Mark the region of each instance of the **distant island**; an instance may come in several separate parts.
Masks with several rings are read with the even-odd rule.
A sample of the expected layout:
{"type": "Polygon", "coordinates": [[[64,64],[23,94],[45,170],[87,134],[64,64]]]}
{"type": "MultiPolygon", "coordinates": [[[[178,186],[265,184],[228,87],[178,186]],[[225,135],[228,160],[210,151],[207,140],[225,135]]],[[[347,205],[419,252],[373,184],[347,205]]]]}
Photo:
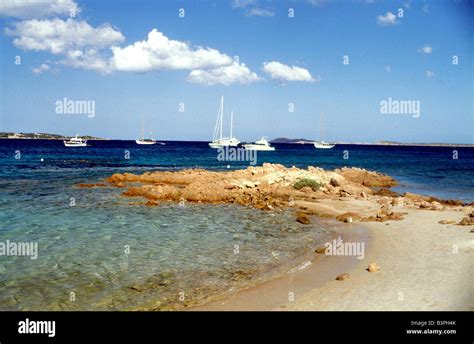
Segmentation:
{"type": "MultiPolygon", "coordinates": [[[[67,136],[55,134],[43,133],[22,133],[4,132],[0,132],[0,139],[40,139],[57,140],[61,140],[68,139],[72,136],[67,136]]],[[[82,136],[80,137],[86,140],[107,140],[107,139],[90,136],[82,136]]]]}
{"type": "Polygon", "coordinates": [[[296,144],[313,144],[314,142],[314,140],[310,140],[302,138],[296,139],[280,138],[276,138],[272,140],[271,139],[270,143],[277,143],[296,144]]]}
{"type": "MultiPolygon", "coordinates": [[[[345,142],[337,141],[332,143],[343,145],[343,144],[352,145],[380,145],[403,146],[434,146],[457,147],[474,147],[474,144],[460,143],[435,143],[437,142],[429,143],[404,143],[392,141],[381,141],[373,143],[367,142],[345,142]]],[[[311,144],[315,141],[302,138],[292,139],[281,137],[280,138],[276,138],[270,141],[271,143],[298,144],[311,144]]]]}

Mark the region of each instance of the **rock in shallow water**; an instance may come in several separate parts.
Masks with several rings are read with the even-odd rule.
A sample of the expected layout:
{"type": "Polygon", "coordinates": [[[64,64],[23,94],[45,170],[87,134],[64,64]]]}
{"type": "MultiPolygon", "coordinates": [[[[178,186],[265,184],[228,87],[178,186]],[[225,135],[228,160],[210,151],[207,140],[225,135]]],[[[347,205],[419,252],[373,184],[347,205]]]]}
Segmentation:
{"type": "Polygon", "coordinates": [[[299,212],[297,215],[296,221],[303,224],[310,224],[310,220],[308,215],[304,213],[299,212]]]}

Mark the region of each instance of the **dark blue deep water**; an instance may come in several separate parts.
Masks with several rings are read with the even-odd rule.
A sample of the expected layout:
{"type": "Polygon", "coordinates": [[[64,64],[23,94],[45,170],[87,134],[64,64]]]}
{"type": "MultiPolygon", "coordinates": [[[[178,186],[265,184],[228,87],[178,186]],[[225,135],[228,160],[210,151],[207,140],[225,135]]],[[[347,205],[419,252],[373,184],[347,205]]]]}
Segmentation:
{"type": "MultiPolygon", "coordinates": [[[[34,179],[38,180],[56,178],[77,180],[77,178],[87,180],[104,177],[118,171],[141,172],[147,170],[162,169],[167,170],[197,167],[208,169],[226,169],[228,164],[232,168],[246,168],[249,162],[218,162],[216,151],[209,148],[206,142],[166,142],[167,145],[139,146],[133,141],[89,141],[90,147],[82,148],[65,148],[61,141],[45,140],[0,140],[0,179],[34,179]],[[14,159],[17,149],[21,154],[21,159],[14,159]],[[125,159],[126,151],[130,152],[130,159],[125,159]]],[[[273,144],[277,148],[275,152],[257,152],[257,166],[267,162],[305,168],[310,165],[330,169],[348,166],[360,167],[388,174],[395,178],[400,185],[396,190],[462,200],[468,202],[474,202],[474,148],[461,147],[457,148],[444,147],[384,146],[356,145],[339,145],[329,150],[317,150],[311,145],[273,144]],[[453,159],[453,149],[457,149],[457,159],[453,159]],[[349,155],[344,159],[345,150],[349,155]]]]}
{"type": "MultiPolygon", "coordinates": [[[[33,242],[38,243],[38,258],[34,260],[23,256],[0,256],[0,310],[89,310],[164,309],[200,301],[210,295],[228,293],[281,273],[301,260],[316,245],[337,234],[335,229],[317,222],[307,226],[296,223],[291,212],[267,212],[241,207],[227,206],[163,204],[152,208],[129,204],[130,200],[119,196],[123,190],[115,188],[79,189],[73,184],[98,182],[116,172],[140,173],[152,170],[171,170],[195,167],[210,169],[247,168],[248,162],[217,161],[217,152],[203,142],[168,142],[164,145],[139,146],[133,141],[89,141],[90,146],[83,148],[66,148],[61,141],[39,140],[0,140],[0,241],[33,242]]],[[[275,144],[276,152],[258,152],[257,165],[267,162],[305,168],[310,165],[329,169],[356,166],[392,175],[399,183],[396,191],[407,191],[468,202],[474,202],[474,148],[456,148],[458,159],[453,159],[453,147],[414,147],[339,145],[330,150],[317,150],[311,145],[275,144]]]]}

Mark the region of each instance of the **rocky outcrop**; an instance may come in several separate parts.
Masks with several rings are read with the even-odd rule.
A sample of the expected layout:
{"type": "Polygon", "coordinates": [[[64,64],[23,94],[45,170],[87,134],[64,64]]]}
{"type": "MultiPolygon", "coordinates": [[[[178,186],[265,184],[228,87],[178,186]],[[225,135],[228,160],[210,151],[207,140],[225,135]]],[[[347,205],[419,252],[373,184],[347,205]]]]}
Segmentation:
{"type": "MultiPolygon", "coordinates": [[[[303,224],[310,224],[310,214],[326,218],[333,218],[346,223],[357,221],[372,221],[383,222],[403,219],[406,213],[398,210],[405,208],[418,208],[439,211],[450,205],[459,205],[458,201],[445,201],[434,198],[408,193],[401,195],[388,189],[396,184],[394,179],[383,174],[358,168],[345,168],[333,171],[326,171],[320,168],[311,166],[306,169],[301,169],[294,167],[288,168],[282,165],[265,163],[261,166],[252,166],[242,170],[216,172],[199,169],[191,169],[171,172],[167,171],[147,172],[138,176],[130,173],[114,174],[107,179],[108,186],[124,188],[123,197],[142,197],[147,201],[135,203],[150,206],[158,206],[160,201],[207,203],[215,204],[226,203],[248,206],[263,210],[276,210],[280,208],[294,208],[298,212],[297,221],[303,224]],[[339,210],[337,205],[325,206],[331,200],[341,202],[352,200],[366,204],[367,208],[339,210]],[[295,184],[305,180],[319,186],[295,188],[295,184]]],[[[468,218],[458,223],[462,225],[471,224],[472,219],[468,218]]],[[[96,187],[100,184],[79,184],[79,187],[96,187]]]]}
{"type": "Polygon", "coordinates": [[[106,180],[111,186],[128,188],[122,195],[129,197],[143,197],[150,200],[178,201],[183,199],[189,202],[222,203],[233,203],[243,205],[248,205],[265,210],[270,210],[276,207],[289,206],[290,199],[313,198],[323,198],[329,195],[337,195],[342,187],[349,194],[371,193],[371,190],[364,186],[347,180],[337,173],[313,167],[307,169],[287,168],[278,164],[264,164],[260,167],[250,167],[244,170],[217,172],[195,169],[172,172],[148,172],[141,175],[136,175],[128,173],[120,174],[114,174],[106,180]],[[321,186],[317,191],[310,188],[304,188],[297,190],[292,187],[297,181],[308,179],[316,181],[321,186]]]}
{"type": "Polygon", "coordinates": [[[344,177],[346,180],[369,187],[378,187],[387,188],[397,185],[396,181],[391,177],[380,173],[358,168],[344,168],[335,170],[335,172],[344,177]]]}

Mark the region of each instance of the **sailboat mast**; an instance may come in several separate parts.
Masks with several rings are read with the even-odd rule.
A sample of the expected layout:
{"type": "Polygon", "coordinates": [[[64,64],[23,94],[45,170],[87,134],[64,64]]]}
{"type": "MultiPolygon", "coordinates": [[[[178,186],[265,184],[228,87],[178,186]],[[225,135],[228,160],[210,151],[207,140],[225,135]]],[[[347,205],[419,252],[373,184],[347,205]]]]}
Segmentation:
{"type": "Polygon", "coordinates": [[[144,137],[144,119],[142,119],[141,138],[143,141],[144,137]]]}
{"type": "Polygon", "coordinates": [[[221,106],[220,123],[220,137],[218,138],[222,139],[223,121],[224,105],[224,98],[222,95],[221,100],[221,106]]]}
{"type": "Polygon", "coordinates": [[[324,124],[324,114],[325,113],[321,112],[320,123],[320,138],[321,142],[323,141],[324,133],[324,128],[323,130],[324,124]]]}
{"type": "Polygon", "coordinates": [[[230,138],[234,137],[232,136],[233,134],[233,111],[231,111],[231,116],[230,131],[230,138]]]}

